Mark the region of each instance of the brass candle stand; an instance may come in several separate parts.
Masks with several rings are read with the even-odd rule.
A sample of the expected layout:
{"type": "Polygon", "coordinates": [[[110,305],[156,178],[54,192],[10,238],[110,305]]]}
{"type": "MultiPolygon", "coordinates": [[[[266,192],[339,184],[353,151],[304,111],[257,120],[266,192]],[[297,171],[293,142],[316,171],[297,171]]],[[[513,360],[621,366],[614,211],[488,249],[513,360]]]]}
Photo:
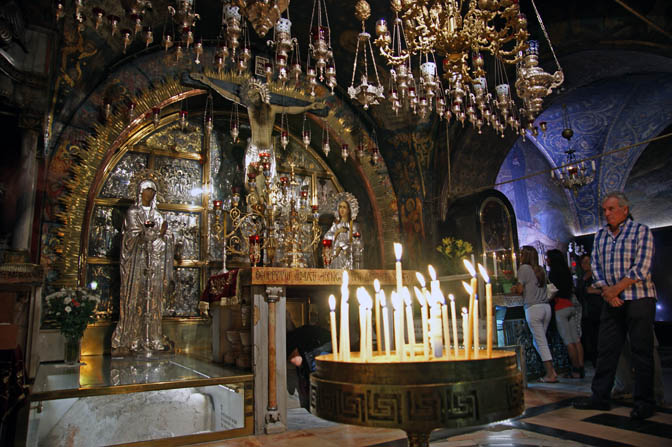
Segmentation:
{"type": "Polygon", "coordinates": [[[311,375],[310,398],[311,412],[316,416],[339,423],[401,429],[407,433],[409,446],[428,446],[431,431],[438,428],[451,428],[455,429],[485,424],[521,415],[524,409],[522,373],[517,368],[515,353],[507,351],[493,351],[492,356],[463,360],[464,353],[456,360],[431,359],[427,361],[390,362],[385,355],[375,354],[369,362],[359,361],[359,353],[353,353],[350,362],[337,360],[331,353],[316,358],[316,371],[311,375]]]}
{"type": "Polygon", "coordinates": [[[246,211],[240,208],[240,194],[234,192],[228,212],[223,210],[221,201],[215,201],[214,217],[212,230],[217,240],[224,243],[223,261],[225,266],[227,253],[249,256],[251,266],[261,265],[272,266],[276,260],[282,266],[297,268],[307,267],[304,256],[313,250],[319,241],[322,230],[319,225],[318,205],[314,203],[309,206],[308,190],[300,185],[295,175],[294,164],[290,163],[290,175],[272,178],[268,153],[261,153],[259,162],[250,164],[248,171],[248,192],[245,199],[246,211]],[[227,214],[230,221],[230,231],[227,231],[227,214]],[[278,251],[281,251],[281,257],[277,259],[278,251]],[[266,255],[262,260],[262,249],[266,255]]]}

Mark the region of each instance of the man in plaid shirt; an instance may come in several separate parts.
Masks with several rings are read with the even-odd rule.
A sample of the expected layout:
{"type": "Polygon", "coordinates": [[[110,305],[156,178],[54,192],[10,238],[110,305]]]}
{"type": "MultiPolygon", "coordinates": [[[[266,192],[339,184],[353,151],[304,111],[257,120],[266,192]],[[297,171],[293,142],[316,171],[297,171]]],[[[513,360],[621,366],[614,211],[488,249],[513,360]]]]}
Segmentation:
{"type": "Polygon", "coordinates": [[[656,306],[656,291],[651,276],[651,270],[654,253],[653,235],[648,227],[634,222],[629,212],[629,205],[626,196],[619,192],[608,193],[601,206],[608,224],[596,233],[591,260],[594,280],[593,287],[601,289],[604,302],[600,322],[597,365],[592,384],[592,397],[575,400],[574,407],[580,409],[590,409],[607,410],[611,408],[610,397],[619,358],[626,336],[629,335],[631,343],[632,363],[635,371],[634,406],[630,416],[636,420],[646,419],[655,413],[655,402],[653,390],[653,328],[656,306]]]}

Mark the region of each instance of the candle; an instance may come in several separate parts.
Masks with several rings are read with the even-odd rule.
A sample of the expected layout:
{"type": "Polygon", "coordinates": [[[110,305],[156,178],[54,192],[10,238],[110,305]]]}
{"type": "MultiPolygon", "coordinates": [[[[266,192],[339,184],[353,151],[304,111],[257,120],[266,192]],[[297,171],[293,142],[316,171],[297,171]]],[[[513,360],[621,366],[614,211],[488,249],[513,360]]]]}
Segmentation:
{"type": "MultiPolygon", "coordinates": [[[[426,288],[426,284],[424,278],[424,277],[420,272],[416,272],[416,280],[417,278],[419,285],[420,283],[421,290],[423,294],[424,295],[426,295],[428,293],[426,288]]],[[[431,264],[429,267],[431,268],[431,264]]]]}
{"type": "Polygon", "coordinates": [[[516,277],[517,279],[517,267],[516,254],[514,250],[512,253],[513,275],[515,279],[516,277]]]}
{"type": "Polygon", "coordinates": [[[478,296],[476,293],[474,296],[473,329],[473,349],[476,357],[480,356],[479,355],[480,347],[480,339],[479,308],[479,303],[478,296]]]}
{"type": "Polygon", "coordinates": [[[483,278],[486,283],[485,287],[486,297],[486,353],[488,358],[490,358],[492,354],[493,332],[493,323],[492,300],[492,285],[488,276],[486,268],[479,264],[479,270],[483,278]]]}
{"type": "Polygon", "coordinates": [[[395,267],[396,279],[396,283],[397,293],[400,294],[402,286],[402,267],[401,263],[402,255],[402,245],[399,243],[394,243],[394,248],[396,260],[395,267]]]}
{"type": "Polygon", "coordinates": [[[440,283],[437,279],[435,270],[432,265],[428,265],[428,270],[430,277],[430,294],[435,294],[439,289],[440,291],[440,283]]]}
{"type": "Polygon", "coordinates": [[[487,257],[485,252],[484,250],[482,258],[482,262],[484,266],[487,266],[487,257]]]}
{"type": "Polygon", "coordinates": [[[415,336],[414,323],[412,311],[412,301],[410,293],[407,287],[402,287],[402,296],[404,301],[406,305],[406,320],[408,336],[408,341],[410,346],[409,355],[412,360],[414,358],[415,350],[415,336]]]}
{"type": "Polygon", "coordinates": [[[425,295],[421,290],[414,286],[414,291],[417,299],[421,306],[421,315],[423,338],[423,359],[426,360],[429,358],[429,345],[428,322],[428,315],[427,300],[425,295]]]}
{"type": "Polygon", "coordinates": [[[341,309],[340,332],[340,359],[343,361],[350,361],[350,348],[349,325],[349,307],[348,300],[349,296],[348,285],[349,280],[347,271],[343,271],[341,291],[341,309]]]}
{"type": "Polygon", "coordinates": [[[465,358],[468,358],[468,350],[469,352],[468,346],[470,345],[468,325],[468,312],[466,307],[462,307],[462,312],[461,310],[462,318],[463,341],[465,352],[465,358]]]}
{"type": "Polygon", "coordinates": [[[591,166],[594,173],[596,169],[595,160],[591,160],[591,166]]]}
{"type": "Polygon", "coordinates": [[[391,295],[391,299],[394,310],[393,319],[395,342],[396,357],[398,361],[403,361],[404,355],[403,330],[402,309],[401,296],[394,290],[391,295]]]}
{"type": "MultiPolygon", "coordinates": [[[[474,328],[474,306],[475,296],[477,289],[477,283],[476,272],[473,265],[465,259],[463,262],[466,268],[471,275],[470,286],[468,290],[469,294],[469,333],[473,332],[474,328]]],[[[473,340],[475,341],[475,337],[473,340]]]]}
{"type": "Polygon", "coordinates": [[[425,312],[428,306],[429,313],[428,317],[429,331],[429,335],[431,342],[433,356],[436,358],[442,357],[443,353],[442,326],[441,328],[441,314],[440,301],[443,297],[440,289],[437,289],[437,293],[433,296],[426,295],[427,306],[425,306],[425,312]]]}
{"type": "Polygon", "coordinates": [[[456,308],[453,294],[449,294],[450,305],[451,309],[451,316],[452,326],[454,345],[454,354],[457,359],[458,355],[458,338],[457,327],[456,308]]]}
{"type": "Polygon", "coordinates": [[[441,300],[440,302],[441,308],[442,326],[444,339],[444,343],[446,352],[446,356],[450,357],[450,351],[451,339],[449,327],[448,314],[447,307],[444,296],[441,296],[441,300]]]}
{"type": "Polygon", "coordinates": [[[377,350],[380,355],[382,352],[382,340],[381,336],[380,313],[380,308],[381,304],[380,299],[381,292],[379,279],[375,279],[373,284],[375,293],[375,304],[374,302],[375,310],[375,326],[376,332],[377,350]]]}
{"type": "Polygon", "coordinates": [[[384,343],[385,349],[385,360],[389,360],[390,356],[390,351],[389,328],[389,319],[386,306],[386,300],[384,291],[381,291],[380,297],[380,301],[383,320],[384,343]]]}
{"type": "Polygon", "coordinates": [[[372,330],[372,311],[373,301],[368,293],[364,290],[365,301],[366,319],[366,345],[367,359],[372,360],[373,358],[372,341],[373,337],[372,330]]]}
{"type": "Polygon", "coordinates": [[[497,259],[496,252],[493,252],[493,266],[494,276],[496,277],[498,276],[498,272],[497,259]]]}
{"type": "Polygon", "coordinates": [[[330,328],[331,332],[332,352],[332,356],[335,361],[338,357],[337,332],[336,331],[336,315],[335,317],[336,300],[334,295],[329,295],[330,317],[330,328]]]}
{"type": "MultiPolygon", "coordinates": [[[[473,301],[470,297],[470,303],[472,308],[471,311],[467,313],[468,317],[468,322],[467,331],[463,333],[463,343],[465,347],[465,357],[469,359],[471,355],[471,351],[473,328],[473,321],[472,317],[473,311],[473,301]]],[[[462,285],[471,298],[473,291],[470,285],[463,281],[462,280],[462,285]]]]}
{"type": "Polygon", "coordinates": [[[359,301],[359,316],[360,338],[360,359],[363,363],[367,361],[367,353],[366,340],[367,336],[366,329],[366,314],[364,302],[365,300],[362,293],[363,289],[362,287],[359,287],[356,292],[358,303],[359,301]]]}

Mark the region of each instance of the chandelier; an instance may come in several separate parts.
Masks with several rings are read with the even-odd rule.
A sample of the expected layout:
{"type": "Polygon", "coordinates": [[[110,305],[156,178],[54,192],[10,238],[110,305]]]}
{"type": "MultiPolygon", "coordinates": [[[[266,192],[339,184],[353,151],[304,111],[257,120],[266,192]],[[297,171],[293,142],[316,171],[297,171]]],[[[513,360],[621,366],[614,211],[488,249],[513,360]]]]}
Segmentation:
{"type": "Polygon", "coordinates": [[[573,135],[569,120],[569,116],[565,105],[563,103],[563,126],[562,137],[566,139],[568,148],[565,152],[566,156],[565,164],[558,168],[551,170],[551,178],[559,185],[572,191],[575,196],[578,194],[579,189],[589,184],[594,180],[595,174],[595,161],[591,160],[591,171],[583,161],[579,162],[576,160],[575,150],[571,149],[571,139],[573,135]]]}
{"type": "MultiPolygon", "coordinates": [[[[427,0],[413,1],[391,0],[390,4],[395,16],[390,28],[385,18],[377,21],[375,43],[390,69],[389,101],[395,113],[405,109],[424,117],[433,110],[440,118],[459,120],[463,124],[467,119],[480,133],[483,126],[488,125],[503,136],[507,126],[522,135],[526,128],[532,131],[534,120],[541,110],[544,98],[563,82],[564,75],[553,52],[558,71],[550,75],[539,66],[537,41],[528,40],[527,19],[520,11],[518,0],[427,0]],[[493,58],[495,93],[490,90],[486,76],[485,59],[488,54],[493,58]],[[506,64],[516,64],[516,79],[514,85],[519,101],[514,100],[505,68],[506,64]],[[439,77],[438,60],[442,61],[443,74],[439,77]]],[[[374,67],[375,81],[370,83],[367,50],[371,46],[368,33],[363,29],[358,38],[352,84],[348,91],[352,99],[362,104],[364,108],[382,101],[384,98],[372,54],[371,61],[374,67]],[[359,62],[361,76],[358,85],[354,83],[359,62]],[[360,64],[360,43],[364,55],[360,64]]],[[[370,16],[370,8],[366,0],[359,0],[355,7],[355,17],[363,23],[370,16]]],[[[532,1],[537,18],[550,47],[551,42],[535,5],[532,1]]]]}

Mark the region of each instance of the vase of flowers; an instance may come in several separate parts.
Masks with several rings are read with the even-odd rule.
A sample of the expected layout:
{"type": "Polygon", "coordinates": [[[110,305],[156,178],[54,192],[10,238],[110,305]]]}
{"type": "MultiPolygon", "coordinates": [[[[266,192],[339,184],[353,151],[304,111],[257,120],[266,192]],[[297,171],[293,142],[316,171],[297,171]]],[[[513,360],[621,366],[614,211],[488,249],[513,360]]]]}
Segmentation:
{"type": "Polygon", "coordinates": [[[92,317],[100,298],[93,291],[82,288],[65,288],[46,296],[47,316],[59,324],[61,333],[65,339],[65,344],[64,359],[66,363],[71,364],[79,363],[81,339],[88,324],[96,320],[92,317]]]}
{"type": "Polygon", "coordinates": [[[441,244],[436,246],[436,251],[440,253],[443,266],[444,273],[449,275],[452,274],[466,273],[462,260],[473,253],[473,249],[472,244],[466,241],[452,237],[446,237],[441,240],[441,244]]]}

